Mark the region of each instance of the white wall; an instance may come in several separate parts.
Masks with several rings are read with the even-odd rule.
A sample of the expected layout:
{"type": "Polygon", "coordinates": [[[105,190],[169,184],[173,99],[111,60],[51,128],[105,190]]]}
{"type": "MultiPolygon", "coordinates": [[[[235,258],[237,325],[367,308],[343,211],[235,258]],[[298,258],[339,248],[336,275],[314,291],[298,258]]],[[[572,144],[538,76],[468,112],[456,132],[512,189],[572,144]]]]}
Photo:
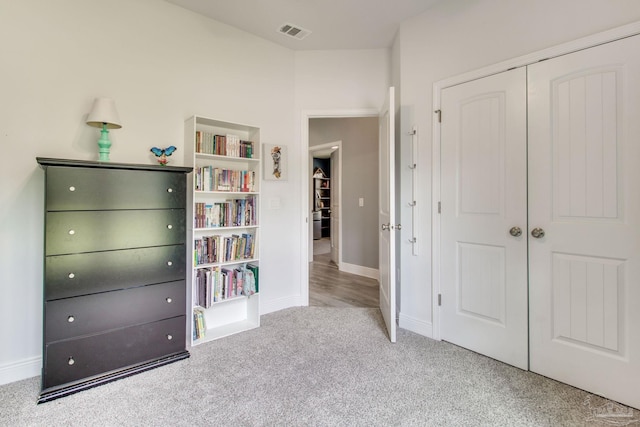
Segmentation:
{"type": "Polygon", "coordinates": [[[124,128],[110,132],[112,143],[111,161],[130,163],[154,163],[149,147],[175,145],[179,149],[170,160],[173,165],[182,165],[184,119],[194,114],[261,127],[261,142],[289,145],[290,179],[286,182],[264,182],[261,245],[261,310],[266,312],[300,303],[300,235],[291,225],[300,223],[299,147],[294,136],[294,55],[292,51],[164,2],[156,0],[20,0],[0,0],[0,144],[3,159],[0,173],[0,384],[40,373],[42,323],[43,173],[36,163],[35,156],[96,160],[99,131],[86,125],[85,119],[95,96],[114,97],[124,128]],[[281,208],[270,210],[268,203],[277,198],[281,208]]]}
{"type": "MultiPolygon", "coordinates": [[[[401,242],[403,242],[402,273],[401,326],[428,335],[432,335],[432,253],[431,249],[432,193],[432,138],[433,100],[432,87],[434,82],[495,63],[527,54],[618,26],[640,20],[640,6],[637,0],[604,1],[600,0],[462,0],[440,2],[428,11],[402,23],[398,42],[394,46],[394,57],[400,57],[401,100],[403,163],[408,163],[409,131],[414,124],[418,127],[419,149],[418,165],[419,169],[418,203],[420,210],[420,227],[418,231],[419,256],[410,256],[410,245],[404,244],[411,236],[411,227],[403,227],[401,242]]],[[[403,172],[402,205],[411,199],[409,181],[410,175],[403,172]]],[[[402,212],[402,223],[408,223],[408,208],[402,212]]]]}
{"type": "Polygon", "coordinates": [[[382,106],[390,79],[390,53],[388,49],[374,49],[370,50],[303,51],[298,51],[295,55],[295,89],[296,105],[299,110],[329,110],[370,109],[379,110],[382,106]]]}
{"type": "MultiPolygon", "coordinates": [[[[303,51],[295,52],[295,96],[296,114],[295,125],[296,139],[302,147],[299,163],[304,167],[298,179],[304,183],[312,173],[308,169],[308,117],[338,117],[361,116],[365,113],[377,114],[383,104],[390,80],[390,51],[386,49],[367,50],[303,51]]],[[[311,242],[308,223],[302,222],[300,233],[302,237],[300,252],[307,255],[311,252],[311,242]]],[[[310,216],[308,207],[310,203],[306,188],[302,188],[299,214],[303,221],[310,216]]],[[[304,263],[300,282],[302,299],[308,301],[308,265],[304,263]]]]}

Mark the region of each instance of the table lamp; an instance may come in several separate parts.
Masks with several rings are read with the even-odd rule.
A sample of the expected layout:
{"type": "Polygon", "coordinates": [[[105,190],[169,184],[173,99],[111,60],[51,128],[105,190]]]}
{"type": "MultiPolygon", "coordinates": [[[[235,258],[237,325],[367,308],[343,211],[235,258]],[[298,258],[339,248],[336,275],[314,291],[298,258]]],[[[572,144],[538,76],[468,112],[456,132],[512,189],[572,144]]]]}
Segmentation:
{"type": "Polygon", "coordinates": [[[117,129],[121,128],[120,120],[113,100],[109,98],[96,98],[87,119],[86,123],[91,126],[101,128],[101,136],[98,142],[99,150],[99,161],[110,161],[109,156],[111,143],[109,139],[109,133],[108,129],[117,129]]]}

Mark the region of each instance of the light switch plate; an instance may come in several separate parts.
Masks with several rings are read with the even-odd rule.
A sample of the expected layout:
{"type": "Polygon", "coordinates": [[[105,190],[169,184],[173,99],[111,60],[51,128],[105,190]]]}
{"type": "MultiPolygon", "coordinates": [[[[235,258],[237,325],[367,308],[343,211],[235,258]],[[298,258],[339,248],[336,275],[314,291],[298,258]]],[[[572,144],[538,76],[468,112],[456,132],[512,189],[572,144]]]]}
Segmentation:
{"type": "Polygon", "coordinates": [[[281,207],[281,202],[280,198],[276,198],[271,198],[269,201],[269,208],[272,209],[280,209],[281,207]]]}

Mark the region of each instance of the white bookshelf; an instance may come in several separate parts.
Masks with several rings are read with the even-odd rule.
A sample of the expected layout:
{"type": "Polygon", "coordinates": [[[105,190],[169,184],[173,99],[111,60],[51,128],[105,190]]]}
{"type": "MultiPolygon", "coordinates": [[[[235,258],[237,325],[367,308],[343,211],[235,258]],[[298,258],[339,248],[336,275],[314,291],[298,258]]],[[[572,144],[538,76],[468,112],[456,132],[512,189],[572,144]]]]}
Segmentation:
{"type": "MultiPolygon", "coordinates": [[[[260,326],[259,294],[261,282],[256,276],[258,287],[255,293],[238,291],[235,295],[219,296],[215,302],[211,297],[207,308],[203,303],[197,281],[197,273],[199,269],[240,269],[249,265],[259,266],[260,196],[261,175],[260,158],[260,128],[197,116],[193,116],[185,121],[185,163],[194,168],[188,181],[188,255],[187,279],[189,284],[188,314],[200,310],[204,313],[205,335],[197,339],[194,335],[194,322],[192,314],[187,331],[191,340],[191,345],[196,345],[255,328],[260,326]],[[242,256],[232,259],[223,259],[218,252],[218,259],[208,262],[198,261],[195,252],[196,242],[210,236],[219,236],[220,241],[233,236],[252,235],[253,255],[246,257],[242,256]],[[253,209],[252,222],[239,224],[218,224],[214,226],[196,222],[195,215],[202,213],[198,208],[198,204],[214,205],[226,202],[235,203],[249,203],[250,198],[253,209]],[[253,144],[251,158],[228,154],[197,153],[196,134],[207,135],[207,145],[203,149],[212,148],[208,135],[237,136],[240,141],[249,141],[253,144]],[[252,179],[241,179],[242,183],[249,181],[254,185],[247,185],[243,188],[226,190],[215,188],[198,188],[198,183],[203,184],[205,178],[198,179],[198,170],[205,167],[218,168],[219,170],[234,171],[238,174],[252,179]]],[[[208,178],[206,184],[210,184],[213,178],[208,178]]]]}

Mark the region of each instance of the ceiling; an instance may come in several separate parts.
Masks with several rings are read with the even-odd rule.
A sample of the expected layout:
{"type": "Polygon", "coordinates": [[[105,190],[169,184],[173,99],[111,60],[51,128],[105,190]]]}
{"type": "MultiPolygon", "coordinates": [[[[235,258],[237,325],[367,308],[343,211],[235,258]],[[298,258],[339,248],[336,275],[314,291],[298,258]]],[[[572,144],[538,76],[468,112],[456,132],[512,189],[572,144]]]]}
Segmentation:
{"type": "Polygon", "coordinates": [[[310,150],[314,158],[323,159],[327,159],[331,157],[331,155],[337,148],[338,147],[334,148],[333,147],[314,150],[313,147],[310,147],[310,150]]]}
{"type": "Polygon", "coordinates": [[[165,0],[171,3],[248,32],[293,50],[373,49],[390,47],[401,22],[410,17],[422,13],[439,0],[165,0]],[[282,34],[278,30],[285,24],[291,24],[312,33],[301,40],[282,34]]]}

